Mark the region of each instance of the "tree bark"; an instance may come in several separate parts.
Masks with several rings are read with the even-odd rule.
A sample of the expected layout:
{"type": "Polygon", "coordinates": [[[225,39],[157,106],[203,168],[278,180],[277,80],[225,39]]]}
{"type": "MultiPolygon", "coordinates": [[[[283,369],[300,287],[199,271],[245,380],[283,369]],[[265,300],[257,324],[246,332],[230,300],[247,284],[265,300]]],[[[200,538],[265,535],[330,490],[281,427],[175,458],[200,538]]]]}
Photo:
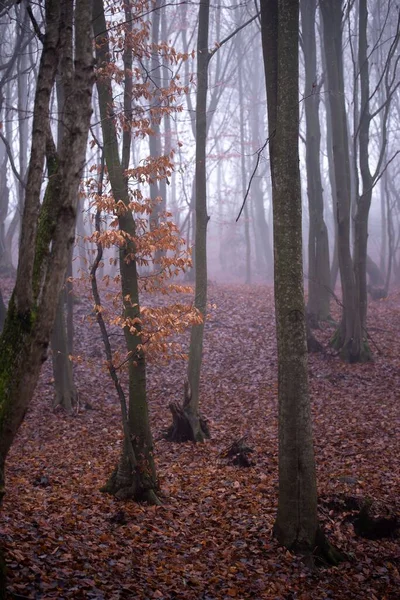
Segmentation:
{"type": "Polygon", "coordinates": [[[65,299],[66,291],[62,288],[57,308],[53,331],[52,330],[51,342],[55,395],[53,403],[54,408],[60,406],[70,413],[77,402],[77,390],[74,383],[73,372],[73,365],[70,356],[66,321],[65,316],[65,299]]]}
{"type": "Polygon", "coordinates": [[[366,338],[366,324],[368,297],[367,292],[367,254],[368,232],[368,220],[372,197],[373,185],[373,179],[369,165],[369,132],[371,119],[369,106],[370,100],[367,29],[368,13],[366,0],[359,0],[359,44],[358,65],[360,76],[360,99],[361,105],[358,135],[359,141],[359,159],[362,187],[361,195],[357,193],[357,201],[355,221],[354,251],[353,255],[356,290],[357,294],[357,305],[363,336],[364,355],[365,360],[371,357],[366,338]]]}
{"type": "Polygon", "coordinates": [[[291,0],[268,0],[261,4],[261,30],[266,80],[273,202],[275,302],[278,357],[279,443],[279,485],[278,512],[273,532],[280,543],[289,549],[310,555],[319,547],[322,552],[327,545],[319,530],[317,512],[317,497],[308,378],[302,256],[302,214],[298,145],[299,122],[298,105],[298,46],[299,2],[291,0]]]}

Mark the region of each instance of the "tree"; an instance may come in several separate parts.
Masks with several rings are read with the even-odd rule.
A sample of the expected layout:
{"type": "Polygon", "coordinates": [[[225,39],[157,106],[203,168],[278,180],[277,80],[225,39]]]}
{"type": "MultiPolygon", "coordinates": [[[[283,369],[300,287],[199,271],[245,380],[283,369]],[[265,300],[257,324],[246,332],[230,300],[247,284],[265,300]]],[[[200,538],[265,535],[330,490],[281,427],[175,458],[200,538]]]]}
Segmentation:
{"type": "Polygon", "coordinates": [[[207,212],[206,151],[207,129],[207,106],[208,68],[210,57],[208,45],[209,11],[210,4],[209,0],[205,0],[199,6],[199,22],[197,46],[197,83],[196,106],[196,160],[195,183],[195,245],[194,249],[195,275],[195,306],[202,317],[202,322],[192,326],[190,344],[188,369],[183,406],[183,410],[177,411],[176,405],[171,406],[174,419],[174,423],[170,439],[182,441],[186,438],[196,442],[201,442],[210,435],[199,413],[199,394],[204,332],[207,303],[207,226],[209,218],[207,212]]]}
{"type": "MultiPolygon", "coordinates": [[[[74,383],[72,357],[73,351],[73,308],[72,285],[70,279],[72,275],[72,258],[73,248],[71,248],[68,259],[65,284],[61,291],[51,338],[51,348],[55,396],[53,402],[54,409],[59,406],[70,413],[77,402],[77,390],[74,383]]],[[[62,75],[63,69],[68,69],[67,59],[60,62],[56,79],[57,111],[62,114],[65,109],[65,93],[62,75]]],[[[57,126],[57,149],[61,147],[62,140],[64,133],[64,126],[63,121],[59,120],[57,126]]],[[[72,13],[66,14],[68,29],[72,32],[72,13]]]]}
{"type": "Polygon", "coordinates": [[[333,156],[335,175],[338,256],[343,300],[343,312],[341,322],[334,339],[334,346],[341,351],[342,357],[350,362],[368,359],[370,355],[368,347],[364,338],[360,316],[356,304],[356,287],[350,245],[350,212],[351,196],[350,165],[347,120],[344,92],[343,57],[342,48],[342,1],[321,0],[320,7],[323,22],[324,44],[329,92],[330,115],[332,122],[332,134],[333,156]]]}
{"type": "Polygon", "coordinates": [[[317,325],[319,320],[326,320],[330,315],[330,275],[328,234],[324,219],[323,193],[320,166],[320,141],[321,137],[319,120],[320,90],[321,85],[318,81],[317,72],[317,61],[315,27],[316,5],[316,0],[302,0],[300,4],[301,8],[302,34],[302,43],[305,66],[305,90],[304,97],[306,124],[306,162],[309,217],[308,266],[308,294],[307,311],[312,325],[317,325]]]}
{"type": "Polygon", "coordinates": [[[10,302],[0,342],[0,502],[4,492],[4,468],[6,457],[33,395],[42,364],[46,357],[60,291],[63,284],[69,252],[73,242],[80,178],[85,158],[87,138],[91,113],[91,98],[93,82],[93,62],[91,42],[91,13],[89,0],[77,0],[74,8],[71,0],[50,0],[46,5],[45,30],[34,105],[31,155],[27,180],[18,268],[15,287],[10,302]],[[56,153],[50,129],[49,106],[60,55],[69,56],[68,69],[63,75],[69,101],[62,116],[66,131],[60,150],[56,153]],[[64,39],[66,10],[73,11],[74,41],[64,39]],[[45,157],[50,175],[43,202],[39,201],[45,157]]]}
{"type": "MultiPolygon", "coordinates": [[[[196,140],[195,199],[195,245],[194,252],[195,274],[195,307],[202,318],[202,322],[193,325],[191,332],[187,378],[184,387],[184,397],[183,406],[178,408],[176,404],[171,405],[174,420],[170,438],[178,441],[191,440],[195,442],[203,442],[205,438],[209,437],[209,431],[205,420],[201,417],[199,409],[200,381],[203,347],[204,329],[207,307],[207,227],[209,219],[207,212],[207,188],[206,147],[209,122],[207,115],[208,74],[210,61],[217,51],[240,31],[254,20],[257,15],[238,27],[210,51],[208,47],[209,25],[209,13],[210,5],[209,0],[205,0],[199,6],[199,20],[197,44],[197,79],[195,136],[196,140]]],[[[211,115],[217,105],[219,96],[214,90],[209,109],[211,115]]]]}
{"type": "Polygon", "coordinates": [[[279,487],[278,510],[274,533],[281,544],[290,549],[310,555],[317,549],[330,560],[335,563],[339,557],[327,543],[319,529],[317,511],[317,497],[307,365],[306,328],[304,300],[302,258],[301,200],[298,146],[299,123],[298,104],[298,42],[299,2],[295,0],[268,0],[261,4],[261,28],[267,95],[273,206],[275,304],[278,359],[279,439],[279,487]]]}
{"type": "MultiPolygon", "coordinates": [[[[153,452],[153,445],[149,419],[146,389],[146,361],[141,338],[141,319],[136,251],[136,226],[132,211],[127,177],[125,173],[128,164],[123,165],[120,157],[117,130],[113,112],[114,105],[110,64],[110,44],[103,4],[103,0],[93,0],[93,24],[96,42],[96,55],[98,67],[97,84],[103,139],[103,151],[117,216],[119,230],[124,240],[120,245],[119,258],[123,304],[124,334],[128,354],[129,384],[129,408],[123,407],[123,423],[126,418],[124,445],[120,459],[104,490],[125,498],[131,497],[155,504],[159,503],[156,493],[158,488],[153,452]]],[[[129,161],[130,150],[125,150],[125,155],[129,161]]]]}

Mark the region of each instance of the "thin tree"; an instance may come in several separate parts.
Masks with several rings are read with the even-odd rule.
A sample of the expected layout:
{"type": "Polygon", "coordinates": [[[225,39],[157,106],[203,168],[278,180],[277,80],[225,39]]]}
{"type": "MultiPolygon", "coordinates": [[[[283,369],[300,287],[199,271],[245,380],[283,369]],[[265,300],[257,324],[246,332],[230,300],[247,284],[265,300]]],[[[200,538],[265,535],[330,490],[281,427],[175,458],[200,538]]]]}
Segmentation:
{"type": "MultiPolygon", "coordinates": [[[[202,318],[202,322],[192,326],[191,333],[187,379],[184,386],[184,397],[183,406],[179,407],[176,403],[170,405],[173,416],[173,423],[168,436],[171,440],[181,441],[190,440],[197,442],[203,442],[205,438],[209,437],[209,431],[206,422],[200,415],[199,407],[200,389],[200,377],[202,361],[204,332],[207,304],[207,227],[209,219],[207,212],[207,190],[206,147],[209,124],[207,117],[207,100],[209,64],[211,59],[219,49],[240,31],[254,20],[256,16],[237,28],[219,43],[217,47],[210,51],[208,47],[210,0],[204,0],[199,6],[199,20],[197,46],[197,82],[196,105],[196,121],[195,125],[196,139],[195,200],[195,246],[194,251],[195,273],[195,307],[202,318]]],[[[219,94],[213,94],[209,108],[211,113],[215,110],[218,103],[219,94]]]]}
{"type": "Polygon", "coordinates": [[[328,234],[324,219],[324,213],[323,192],[320,165],[320,146],[321,138],[319,118],[320,90],[322,81],[318,81],[317,70],[317,57],[315,28],[316,0],[301,0],[302,45],[305,65],[305,83],[304,100],[306,123],[306,162],[309,217],[308,264],[308,295],[307,310],[311,325],[318,326],[318,321],[327,319],[330,315],[330,275],[328,234]]]}
{"type": "MultiPolygon", "coordinates": [[[[104,9],[103,0],[93,0],[93,25],[96,41],[96,56],[98,66],[101,70],[97,78],[97,86],[103,138],[104,156],[116,209],[119,229],[125,241],[120,247],[119,258],[123,302],[124,334],[128,354],[129,392],[129,406],[125,415],[123,407],[123,421],[127,418],[127,429],[124,436],[124,444],[120,459],[104,490],[125,498],[131,497],[155,504],[159,503],[156,493],[158,487],[153,452],[153,443],[150,427],[146,388],[146,361],[141,338],[141,321],[135,239],[136,235],[136,227],[130,204],[128,181],[125,172],[127,165],[123,165],[120,157],[117,131],[113,113],[114,102],[110,70],[110,46],[104,9]]],[[[129,151],[125,149],[125,156],[129,158],[129,151]]]]}

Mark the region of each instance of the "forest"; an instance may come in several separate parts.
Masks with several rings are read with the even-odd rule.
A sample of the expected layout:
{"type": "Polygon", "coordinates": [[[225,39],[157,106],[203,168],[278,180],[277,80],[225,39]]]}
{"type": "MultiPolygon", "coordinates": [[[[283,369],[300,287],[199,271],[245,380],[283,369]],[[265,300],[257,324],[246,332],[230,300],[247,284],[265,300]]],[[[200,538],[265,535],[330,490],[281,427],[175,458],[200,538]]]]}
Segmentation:
{"type": "Polygon", "coordinates": [[[185,600],[398,600],[400,593],[400,145],[400,6],[393,0],[0,0],[0,600],[92,599],[185,600]]]}

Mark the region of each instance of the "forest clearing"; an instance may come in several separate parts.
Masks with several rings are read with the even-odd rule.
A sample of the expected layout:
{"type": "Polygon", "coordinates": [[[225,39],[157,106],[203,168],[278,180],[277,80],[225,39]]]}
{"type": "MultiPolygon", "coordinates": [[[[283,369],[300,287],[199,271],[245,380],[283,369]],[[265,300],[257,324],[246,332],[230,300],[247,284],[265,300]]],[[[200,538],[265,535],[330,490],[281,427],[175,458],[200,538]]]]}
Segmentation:
{"type": "Polygon", "coordinates": [[[113,468],[122,444],[120,408],[112,383],[105,371],[97,324],[86,324],[92,304],[84,298],[76,307],[76,353],[83,358],[74,368],[80,403],[73,416],[52,408],[53,391],[50,360],[45,364],[35,396],[7,463],[7,489],[0,523],[8,564],[9,590],[13,598],[172,599],[215,600],[230,599],[363,599],[397,600],[400,583],[400,551],[398,538],[371,540],[356,535],[353,521],[364,501],[371,499],[374,516],[391,517],[400,513],[399,457],[400,451],[398,392],[400,385],[400,293],[394,290],[387,300],[370,303],[369,331],[375,345],[375,361],[364,364],[344,364],[327,345],[334,328],[326,327],[316,333],[326,352],[310,355],[309,368],[317,470],[320,520],[331,541],[347,556],[338,567],[309,570],[300,558],[280,547],[271,536],[277,501],[277,366],[272,287],[210,284],[209,299],[212,306],[205,328],[204,373],[201,386],[202,410],[209,422],[212,437],[203,444],[173,444],[161,438],[170,421],[169,402],[180,399],[186,366],[183,361],[149,365],[149,401],[162,503],[160,507],[121,501],[99,491],[113,468]],[[250,449],[250,468],[232,465],[224,454],[233,442],[243,438],[250,449]]]}

